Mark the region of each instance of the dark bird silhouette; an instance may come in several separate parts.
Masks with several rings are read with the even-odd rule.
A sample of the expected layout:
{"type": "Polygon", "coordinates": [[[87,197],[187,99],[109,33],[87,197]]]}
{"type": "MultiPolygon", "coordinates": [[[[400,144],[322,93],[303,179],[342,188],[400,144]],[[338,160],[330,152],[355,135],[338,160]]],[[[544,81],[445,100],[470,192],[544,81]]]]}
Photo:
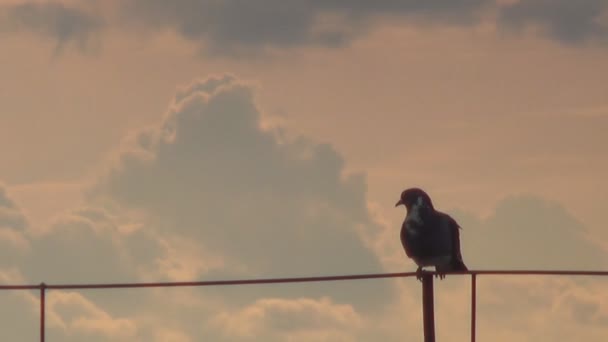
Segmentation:
{"type": "Polygon", "coordinates": [[[395,206],[404,205],[407,209],[407,214],[401,228],[400,236],[406,255],[418,265],[417,271],[417,278],[422,279],[422,267],[434,266],[437,273],[442,280],[447,272],[456,272],[468,270],[463,261],[461,253],[459,232],[461,228],[455,220],[450,216],[434,209],[432,202],[428,194],[419,188],[411,188],[403,191],[399,200],[395,206]]]}

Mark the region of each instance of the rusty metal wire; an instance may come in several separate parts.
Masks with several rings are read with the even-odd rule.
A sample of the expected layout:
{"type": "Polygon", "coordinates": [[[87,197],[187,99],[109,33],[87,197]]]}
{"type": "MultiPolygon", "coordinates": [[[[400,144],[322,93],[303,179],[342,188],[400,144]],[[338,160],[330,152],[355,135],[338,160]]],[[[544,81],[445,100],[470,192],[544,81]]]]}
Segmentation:
{"type": "MultiPolygon", "coordinates": [[[[50,290],[75,290],[98,289],[137,288],[182,287],[223,286],[251,285],[314,282],[344,281],[370,279],[415,277],[417,272],[402,272],[398,273],[383,273],[301,277],[268,278],[198,281],[176,282],[144,282],[122,283],[92,283],[70,284],[49,284],[45,283],[35,284],[0,285],[0,290],[40,290],[40,341],[45,342],[45,294],[50,290]]],[[[470,275],[472,283],[471,290],[471,341],[475,342],[476,318],[476,285],[478,276],[538,275],[545,276],[608,276],[608,271],[551,270],[474,270],[465,272],[450,273],[454,275],[470,275]]],[[[435,272],[424,272],[430,274],[435,272]]]]}

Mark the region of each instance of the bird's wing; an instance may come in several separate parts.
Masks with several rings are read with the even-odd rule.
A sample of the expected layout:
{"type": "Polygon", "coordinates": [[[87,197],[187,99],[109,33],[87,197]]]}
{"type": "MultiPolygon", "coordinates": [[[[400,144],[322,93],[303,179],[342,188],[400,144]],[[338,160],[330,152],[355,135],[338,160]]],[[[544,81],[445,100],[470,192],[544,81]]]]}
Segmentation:
{"type": "Polygon", "coordinates": [[[453,263],[456,268],[460,269],[467,270],[466,266],[464,264],[461,251],[460,240],[460,234],[459,230],[461,229],[460,225],[451,217],[449,215],[445,214],[448,220],[449,231],[450,233],[452,255],[453,263]]]}
{"type": "Polygon", "coordinates": [[[461,252],[459,231],[461,228],[457,222],[450,215],[437,211],[436,212],[436,219],[440,223],[436,226],[441,227],[440,237],[437,238],[441,240],[441,248],[445,253],[449,254],[455,269],[465,269],[461,252]]]}
{"type": "Polygon", "coordinates": [[[400,236],[401,242],[406,254],[409,258],[411,258],[413,254],[412,246],[413,240],[409,236],[408,238],[408,233],[406,228],[407,224],[407,221],[404,221],[402,225],[402,230],[401,228],[400,236]]]}

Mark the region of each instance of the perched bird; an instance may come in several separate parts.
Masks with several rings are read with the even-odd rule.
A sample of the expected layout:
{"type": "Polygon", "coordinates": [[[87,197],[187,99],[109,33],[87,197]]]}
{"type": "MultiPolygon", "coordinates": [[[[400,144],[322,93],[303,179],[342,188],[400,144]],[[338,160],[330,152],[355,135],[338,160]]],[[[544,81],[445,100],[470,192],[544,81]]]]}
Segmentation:
{"type": "Polygon", "coordinates": [[[407,208],[407,214],[401,228],[400,236],[406,255],[418,265],[417,271],[417,278],[422,279],[422,268],[428,266],[434,266],[437,273],[442,280],[447,272],[468,271],[462,259],[459,234],[461,228],[455,220],[447,214],[435,210],[428,194],[419,188],[411,188],[403,191],[395,207],[403,205],[407,208]]]}

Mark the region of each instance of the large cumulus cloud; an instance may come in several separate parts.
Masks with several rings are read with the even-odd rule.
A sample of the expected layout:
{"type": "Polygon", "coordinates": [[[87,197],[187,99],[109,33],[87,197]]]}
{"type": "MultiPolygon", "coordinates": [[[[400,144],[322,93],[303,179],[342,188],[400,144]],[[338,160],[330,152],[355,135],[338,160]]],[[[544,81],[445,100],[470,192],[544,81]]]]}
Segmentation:
{"type": "MultiPolygon", "coordinates": [[[[120,162],[90,191],[90,199],[97,201],[109,200],[124,208],[144,212],[155,229],[162,234],[193,241],[191,255],[207,255],[212,263],[223,267],[201,268],[190,276],[287,276],[376,272],[382,270],[377,259],[362,241],[360,233],[375,229],[377,225],[367,212],[365,180],[361,174],[344,174],[344,160],[330,145],[313,143],[303,138],[292,141],[282,139],[278,131],[261,129],[261,115],[255,104],[251,87],[228,75],[195,82],[179,93],[160,126],[138,133],[120,156],[120,162]]],[[[361,285],[350,300],[368,301],[382,297],[361,285]]],[[[338,291],[337,296],[347,295],[352,291],[338,291]]],[[[312,285],[311,290],[322,288],[312,285]]]]}
{"type": "MultiPolygon", "coordinates": [[[[178,92],[170,109],[158,125],[138,132],[130,138],[118,155],[118,160],[90,190],[86,206],[59,213],[44,227],[28,230],[27,218],[4,192],[1,202],[6,209],[6,226],[19,233],[27,249],[20,254],[10,253],[6,275],[17,275],[6,281],[12,283],[77,283],[207,279],[231,277],[286,276],[365,272],[378,272],[382,269],[373,252],[364,245],[360,234],[378,229],[378,225],[367,213],[365,183],[363,175],[344,173],[344,160],[329,145],[313,143],[304,138],[288,141],[276,130],[263,130],[263,117],[255,104],[251,87],[229,74],[196,82],[178,92]]],[[[288,336],[301,339],[352,335],[347,322],[352,317],[358,325],[365,309],[379,309],[391,299],[389,282],[355,282],[331,284],[309,284],[236,288],[164,289],[145,291],[50,291],[48,336],[63,340],[156,340],[166,337],[195,340],[199,334],[229,340],[235,336],[225,334],[227,313],[237,313],[244,317],[259,309],[278,317],[255,323],[257,329],[271,340],[280,340],[288,336]],[[277,334],[273,322],[285,311],[293,312],[303,321],[314,320],[318,314],[333,321],[318,329],[316,324],[305,330],[291,325],[277,334]]],[[[23,297],[16,311],[35,318],[38,301],[34,293],[23,297]]]]}
{"type": "MultiPolygon", "coordinates": [[[[303,139],[287,140],[278,129],[265,128],[265,116],[255,102],[252,87],[229,74],[200,80],[180,90],[160,123],[134,133],[121,148],[116,159],[89,191],[86,206],[58,214],[46,227],[31,229],[27,214],[4,188],[0,188],[0,230],[5,230],[0,278],[3,283],[54,283],[208,279],[393,271],[415,269],[403,254],[397,237],[399,227],[382,224],[368,209],[364,176],[345,173],[345,162],[331,146],[303,139]]],[[[420,340],[420,286],[412,279],[237,287],[88,291],[49,291],[49,338],[65,341],[195,341],[201,338],[218,341],[246,340],[395,341],[420,340]]],[[[606,268],[606,251],[593,241],[583,225],[560,204],[532,196],[516,196],[503,199],[489,217],[483,218],[449,209],[462,225],[463,254],[470,268],[606,268]]],[[[541,340],[548,330],[554,336],[583,336],[599,341],[606,333],[607,302],[600,281],[545,278],[479,278],[479,335],[482,340],[541,340]]],[[[436,284],[436,309],[439,337],[467,339],[468,278],[454,276],[436,284]]],[[[2,340],[33,339],[32,327],[37,324],[37,296],[36,292],[6,293],[5,309],[0,312],[13,329],[0,332],[2,340]]]]}
{"type": "MultiPolygon", "coordinates": [[[[408,268],[397,238],[397,227],[387,229],[372,219],[365,202],[365,186],[360,175],[344,175],[342,159],[330,146],[313,143],[304,139],[285,140],[279,131],[261,128],[264,118],[255,104],[251,88],[229,74],[198,81],[178,92],[172,106],[159,126],[139,132],[130,139],[114,166],[89,193],[90,201],[141,213],[145,220],[145,227],[163,236],[174,252],[161,257],[166,270],[189,270],[184,274],[206,278],[361,272],[380,270],[376,260],[391,261],[383,264],[393,270],[408,268]],[[361,243],[363,237],[373,249],[375,256],[361,243]],[[371,230],[381,235],[367,235],[371,230]],[[191,242],[176,248],[178,243],[191,242]]],[[[347,311],[373,328],[368,330],[353,326],[347,329],[337,321],[325,327],[316,327],[314,338],[329,336],[347,339],[368,334],[384,324],[379,319],[388,319],[388,311],[414,327],[418,321],[418,284],[406,281],[398,288],[408,297],[389,306],[386,298],[395,298],[396,294],[378,295],[384,284],[354,282],[345,284],[266,287],[251,289],[209,289],[204,292],[222,299],[221,312],[207,312],[206,332],[230,340],[247,337],[257,331],[270,339],[312,337],[306,329],[275,329],[275,313],[288,308],[310,315],[319,308],[327,309],[324,314],[347,311]],[[228,328],[240,320],[251,322],[239,331],[228,328]],[[380,304],[382,309],[369,316],[370,302],[380,304]]],[[[532,196],[514,196],[501,200],[492,216],[480,218],[458,211],[452,211],[463,226],[463,252],[470,268],[603,268],[606,262],[606,251],[591,241],[583,225],[561,205],[532,196]]],[[[495,323],[503,320],[508,328],[522,323],[516,318],[526,313],[510,304],[519,302],[514,298],[535,298],[539,288],[550,289],[551,293],[541,298],[532,313],[539,316],[551,307],[561,308],[556,318],[585,304],[569,300],[596,296],[591,282],[543,279],[537,281],[498,279],[484,279],[480,284],[479,304],[481,309],[492,308],[479,334],[484,334],[491,329],[509,335],[495,323]],[[508,292],[511,300],[495,299],[491,293],[508,292]]],[[[447,322],[451,316],[465,317],[468,291],[466,278],[454,277],[438,285],[438,320],[447,322]]],[[[549,320],[539,325],[524,325],[534,337],[540,329],[562,329],[549,320]]],[[[161,267],[156,267],[148,276],[176,279],[161,267]]],[[[401,332],[387,328],[386,339],[403,339],[401,332]]],[[[580,333],[580,326],[573,324],[566,328],[580,333]]],[[[458,335],[466,336],[466,329],[458,329],[458,335]]]]}

